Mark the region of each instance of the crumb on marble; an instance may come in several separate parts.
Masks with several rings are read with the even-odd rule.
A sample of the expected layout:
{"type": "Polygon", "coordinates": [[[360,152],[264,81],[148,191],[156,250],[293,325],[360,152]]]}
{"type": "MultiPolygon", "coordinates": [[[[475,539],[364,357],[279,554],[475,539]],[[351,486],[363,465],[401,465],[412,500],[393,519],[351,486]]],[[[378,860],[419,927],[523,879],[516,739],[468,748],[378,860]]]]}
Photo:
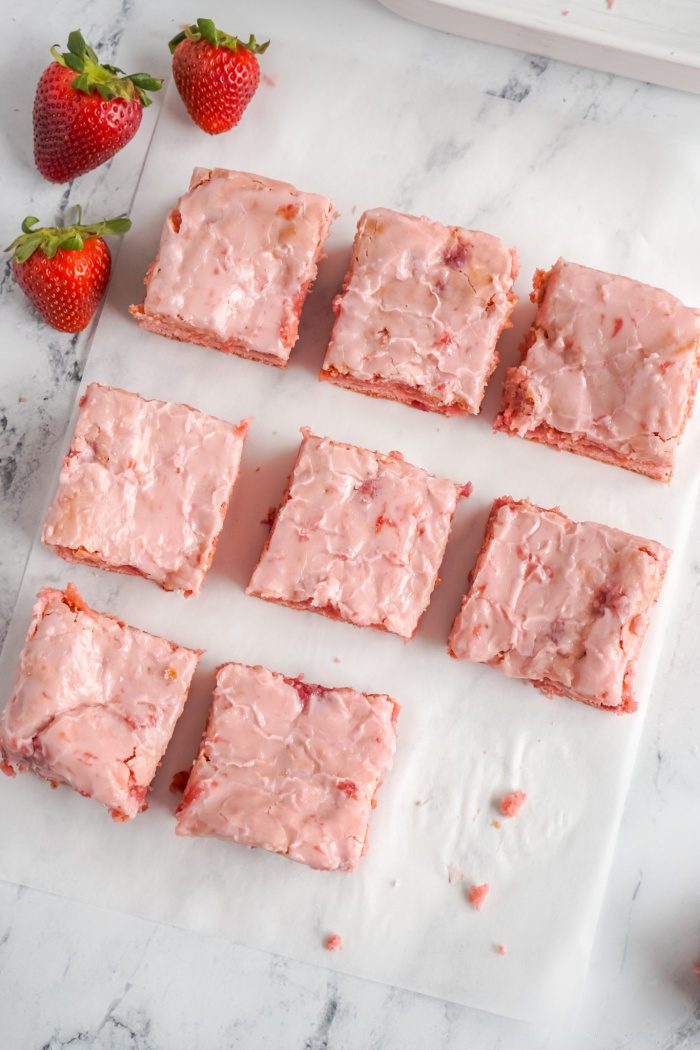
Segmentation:
{"type": "Polygon", "coordinates": [[[524,804],[527,800],[527,794],[521,790],[517,790],[508,794],[500,801],[499,806],[500,813],[505,817],[512,818],[516,816],[524,804]]]}
{"type": "Polygon", "coordinates": [[[325,941],[325,948],[329,951],[339,951],[343,949],[343,942],[342,938],[339,934],[335,933],[328,936],[325,941]]]}
{"type": "Polygon", "coordinates": [[[470,904],[478,911],[482,909],[486,898],[490,890],[490,884],[482,884],[478,885],[472,885],[466,892],[467,898],[470,904]]]}
{"type": "Polygon", "coordinates": [[[494,828],[500,829],[502,827],[501,822],[497,819],[493,819],[490,825],[494,828]]]}
{"type": "Polygon", "coordinates": [[[501,956],[505,956],[506,954],[506,947],[502,944],[497,944],[496,949],[497,953],[501,956]]]}

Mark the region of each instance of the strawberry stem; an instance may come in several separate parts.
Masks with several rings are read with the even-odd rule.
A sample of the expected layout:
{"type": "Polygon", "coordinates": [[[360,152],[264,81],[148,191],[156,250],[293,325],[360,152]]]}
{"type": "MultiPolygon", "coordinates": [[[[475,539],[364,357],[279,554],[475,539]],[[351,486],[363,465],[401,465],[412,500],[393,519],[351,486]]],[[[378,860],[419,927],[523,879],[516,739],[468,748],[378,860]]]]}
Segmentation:
{"type": "Polygon", "coordinates": [[[124,216],[91,224],[81,224],[82,210],[79,204],[76,208],[75,223],[65,227],[44,227],[34,228],[39,221],[35,216],[26,216],[21,225],[22,232],[5,250],[12,253],[16,263],[24,263],[36,250],[41,249],[47,258],[53,258],[60,249],[80,250],[88,239],[110,235],[120,236],[128,232],[131,227],[131,221],[124,216]]]}
{"type": "Polygon", "coordinates": [[[195,24],[187,25],[169,43],[170,52],[173,53],[179,44],[186,39],[196,43],[202,40],[215,47],[224,47],[235,52],[238,48],[243,48],[255,54],[261,54],[265,52],[270,44],[269,40],[263,43],[258,43],[254,35],[250,35],[247,42],[233,35],[228,34],[217,28],[212,19],[199,18],[195,24]]]}
{"type": "Polygon", "coordinates": [[[94,50],[87,45],[80,30],[75,30],[68,35],[68,51],[61,53],[57,44],[51,48],[51,53],[55,61],[79,74],[70,84],[74,89],[89,94],[95,91],[104,99],[123,98],[131,101],[137,96],[143,106],[148,106],[152,101],[146,92],[161,90],[162,80],[143,73],[124,75],[122,70],[115,66],[100,62],[94,50]]]}

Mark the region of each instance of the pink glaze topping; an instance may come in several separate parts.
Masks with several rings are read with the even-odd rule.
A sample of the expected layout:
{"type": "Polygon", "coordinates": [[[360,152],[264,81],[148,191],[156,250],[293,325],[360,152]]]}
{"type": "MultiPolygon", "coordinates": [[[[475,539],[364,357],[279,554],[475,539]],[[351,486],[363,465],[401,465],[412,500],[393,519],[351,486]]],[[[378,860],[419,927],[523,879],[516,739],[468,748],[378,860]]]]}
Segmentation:
{"type": "Polygon", "coordinates": [[[200,653],[129,626],[88,608],[70,584],[65,592],[47,588],[40,591],[11,697],[0,719],[0,752],[8,772],[31,771],[48,780],[65,784],[107,806],[117,818],[130,819],[145,807],[145,796],[183,708],[200,653]]]}
{"type": "Polygon", "coordinates": [[[219,340],[286,361],[297,337],[298,316],[308,287],[315,277],[318,255],[334,215],[334,204],[326,197],[300,191],[289,184],[236,170],[195,168],[188,190],[164,224],[158,256],[148,276],[144,312],[184,323],[219,340]]]}
{"type": "Polygon", "coordinates": [[[467,898],[470,904],[477,910],[481,910],[485,902],[485,900],[490,890],[490,885],[488,884],[472,885],[467,892],[467,898]]]}
{"type": "Polygon", "coordinates": [[[177,818],[178,835],[216,836],[285,855],[314,868],[354,870],[365,850],[370,810],[383,776],[390,770],[395,749],[397,704],[385,695],[367,695],[348,688],[327,689],[257,667],[229,663],[219,668],[209,722],[177,818]]]}
{"type": "Polygon", "coordinates": [[[449,647],[454,656],[496,665],[509,676],[529,679],[596,706],[624,710],[633,708],[628,680],[643,640],[649,615],[663,578],[670,552],[660,544],[600,524],[573,522],[556,509],[544,510],[530,503],[505,500],[495,502],[472,584],[451,632],[449,647]]]}
{"type": "Polygon", "coordinates": [[[404,462],[399,453],[381,454],[314,435],[305,430],[286,501],[282,504],[269,540],[249,584],[248,594],[285,603],[300,603],[360,626],[379,626],[407,638],[412,636],[433,591],[461,487],[404,462]]]}
{"type": "Polygon", "coordinates": [[[510,294],[517,271],[517,255],[494,236],[383,209],[366,211],[359,220],[350,271],[343,294],[336,299],[337,319],[323,366],[369,384],[377,380],[405,384],[446,406],[458,405],[475,414],[479,410],[487,381],[497,361],[496,342],[516,299],[510,294]]]}
{"type": "Polygon", "coordinates": [[[511,818],[515,817],[527,800],[527,794],[521,790],[517,790],[505,796],[499,803],[499,810],[504,817],[511,818]]]}
{"type": "Polygon", "coordinates": [[[699,362],[700,332],[700,311],[686,307],[671,294],[633,280],[559,260],[550,272],[534,325],[534,339],[521,366],[508,372],[502,418],[509,430],[523,436],[543,425],[570,435],[577,435],[623,456],[669,471],[690,407],[699,362]]]}
{"type": "Polygon", "coordinates": [[[203,583],[238,472],[248,421],[235,425],[183,405],[147,400],[127,391],[91,384],[85,392],[68,456],[63,463],[57,492],[43,530],[43,542],[79,559],[87,554],[90,560],[104,568],[134,570],[168,589],[197,594],[203,583]]]}

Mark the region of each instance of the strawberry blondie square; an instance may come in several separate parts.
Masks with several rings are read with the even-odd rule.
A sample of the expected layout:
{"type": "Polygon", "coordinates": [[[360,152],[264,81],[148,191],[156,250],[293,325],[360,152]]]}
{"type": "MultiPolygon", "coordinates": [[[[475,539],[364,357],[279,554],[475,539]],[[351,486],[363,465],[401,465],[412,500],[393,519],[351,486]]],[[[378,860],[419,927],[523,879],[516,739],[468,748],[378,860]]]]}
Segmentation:
{"type": "Polygon", "coordinates": [[[303,429],[303,440],[289,484],[259,561],[247,589],[248,594],[295,608],[314,611],[358,626],[370,626],[411,638],[430,600],[445,549],[455,508],[462,490],[459,486],[405,462],[397,451],[387,455],[317,436],[303,429]]]}
{"type": "Polygon", "coordinates": [[[281,854],[316,869],[352,871],[366,851],[369,819],[382,779],[391,768],[395,748],[398,705],[387,695],[362,693],[350,688],[327,688],[286,677],[263,668],[233,663],[220,666],[208,724],[177,815],[177,835],[214,836],[281,854]]]}
{"type": "Polygon", "coordinates": [[[238,471],[249,420],[234,425],[184,405],[142,399],[138,394],[92,383],[83,396],[70,450],[62,466],[58,488],[43,529],[43,541],[67,561],[84,563],[115,572],[141,575],[168,590],[181,590],[187,595],[198,594],[210,565],[238,471]]]}
{"type": "Polygon", "coordinates": [[[494,424],[496,429],[596,459],[666,482],[672,478],[676,449],[692,409],[700,361],[700,311],[687,307],[667,292],[624,277],[609,274],[559,259],[549,272],[536,271],[531,299],[539,305],[533,326],[523,348],[521,364],[507,372],[501,411],[494,424]]]}
{"type": "Polygon", "coordinates": [[[547,694],[559,694],[607,710],[626,713],[637,708],[631,689],[634,671],[652,608],[658,597],[670,554],[661,544],[601,524],[572,521],[557,509],[542,509],[528,502],[503,498],[495,501],[487,524],[485,539],[466,595],[451,632],[448,647],[451,656],[498,666],[507,676],[527,679],[547,694]]]}
{"type": "Polygon", "coordinates": [[[335,299],[336,320],[320,378],[368,395],[399,401],[412,406],[449,415],[479,412],[487,383],[497,363],[496,343],[517,300],[511,289],[518,270],[517,254],[495,236],[385,209],[366,211],[359,220],[350,266],[342,293],[335,299]]]}
{"type": "Polygon", "coordinates": [[[145,798],[185,703],[200,653],[125,624],[113,617],[90,609],[71,584],[63,591],[45,587],[38,594],[12,694],[0,719],[0,766],[7,775],[29,771],[55,784],[64,784],[106,806],[116,820],[130,820],[146,807],[145,798]]]}
{"type": "Polygon", "coordinates": [[[298,335],[299,320],[304,301],[315,278],[322,247],[335,213],[333,202],[326,197],[297,190],[292,185],[245,172],[216,169],[195,168],[188,190],[165,220],[158,255],[146,274],[147,291],[144,303],[129,308],[141,326],[151,332],[279,366],[285,366],[298,335]]]}

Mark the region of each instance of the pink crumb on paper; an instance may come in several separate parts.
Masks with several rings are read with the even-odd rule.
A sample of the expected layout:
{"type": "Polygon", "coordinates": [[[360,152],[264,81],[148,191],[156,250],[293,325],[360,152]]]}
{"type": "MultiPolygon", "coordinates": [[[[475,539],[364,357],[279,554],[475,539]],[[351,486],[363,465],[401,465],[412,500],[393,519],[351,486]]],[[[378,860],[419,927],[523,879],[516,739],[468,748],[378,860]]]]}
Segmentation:
{"type": "Polygon", "coordinates": [[[568,16],[569,15],[569,11],[568,9],[564,9],[561,11],[561,15],[564,17],[568,16]]]}
{"type": "Polygon", "coordinates": [[[521,790],[517,790],[505,796],[499,804],[499,809],[502,815],[508,818],[515,817],[527,799],[527,794],[521,790]]]}
{"type": "Polygon", "coordinates": [[[190,775],[190,770],[182,770],[175,773],[172,778],[169,787],[170,792],[174,794],[183,793],[190,775]]]}
{"type": "Polygon", "coordinates": [[[614,7],[615,1],[616,0],[606,0],[607,6],[608,9],[612,9],[614,7]]]}
{"type": "Polygon", "coordinates": [[[472,885],[467,892],[467,898],[470,904],[477,910],[481,910],[490,889],[490,884],[472,885]]]}
{"type": "Polygon", "coordinates": [[[496,819],[495,819],[491,821],[491,826],[495,828],[500,829],[502,825],[500,821],[496,819]]]}
{"type": "Polygon", "coordinates": [[[28,399],[25,395],[21,395],[18,399],[19,403],[27,403],[28,399]]]}
{"type": "Polygon", "coordinates": [[[505,956],[506,954],[506,947],[502,944],[500,944],[496,946],[497,953],[501,956],[505,956]]]}
{"type": "Polygon", "coordinates": [[[325,941],[324,947],[329,951],[340,951],[343,947],[343,941],[341,936],[336,933],[328,936],[325,941]]]}

